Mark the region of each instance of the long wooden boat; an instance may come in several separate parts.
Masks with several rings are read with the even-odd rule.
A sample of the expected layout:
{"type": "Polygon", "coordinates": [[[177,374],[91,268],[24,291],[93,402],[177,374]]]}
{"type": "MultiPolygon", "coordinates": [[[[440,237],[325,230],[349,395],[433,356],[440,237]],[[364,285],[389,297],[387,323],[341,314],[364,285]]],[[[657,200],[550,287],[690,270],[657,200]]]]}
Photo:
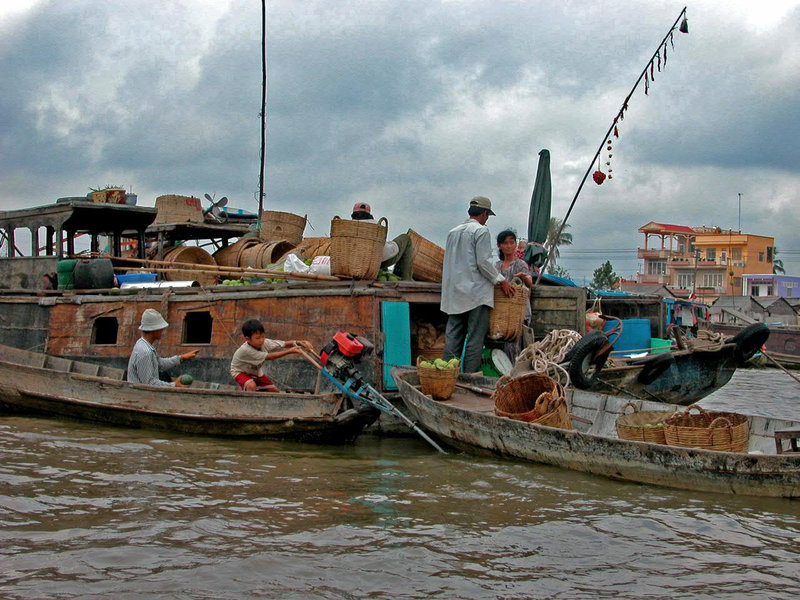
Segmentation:
{"type": "MultiPolygon", "coordinates": [[[[492,398],[458,387],[450,400],[439,403],[419,390],[419,379],[415,370],[394,368],[392,372],[409,415],[424,429],[458,447],[491,451],[498,454],[620,480],[691,490],[773,497],[800,498],[800,453],[777,454],[774,436],[776,430],[800,428],[800,420],[784,420],[750,416],[749,453],[731,453],[622,440],[616,437],[615,424],[629,399],[578,390],[572,390],[568,397],[574,430],[557,429],[495,416],[492,398]]],[[[461,375],[461,383],[491,389],[492,379],[461,375]]],[[[677,410],[678,406],[637,400],[641,410],[677,410]]]]}
{"type": "Polygon", "coordinates": [[[343,395],[331,393],[290,393],[268,394],[246,393],[230,385],[196,382],[189,388],[160,387],[129,383],[123,380],[124,370],[4,346],[0,346],[0,410],[7,412],[62,417],[129,427],[158,429],[193,434],[233,437],[273,437],[332,443],[342,443],[354,440],[378,415],[376,410],[356,410],[343,395]]]}

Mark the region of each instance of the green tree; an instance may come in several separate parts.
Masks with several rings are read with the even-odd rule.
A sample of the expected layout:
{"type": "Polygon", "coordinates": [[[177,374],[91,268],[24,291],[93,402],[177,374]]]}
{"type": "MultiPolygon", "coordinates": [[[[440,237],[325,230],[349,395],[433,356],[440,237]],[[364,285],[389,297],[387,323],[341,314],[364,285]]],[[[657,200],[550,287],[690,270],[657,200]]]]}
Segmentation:
{"type": "Polygon", "coordinates": [[[547,273],[553,275],[566,278],[571,279],[570,273],[567,270],[560,266],[555,264],[549,264],[547,269],[547,273]]]}
{"type": "Polygon", "coordinates": [[[549,252],[552,247],[552,254],[549,262],[552,268],[556,265],[557,260],[560,256],[559,246],[571,245],[573,242],[572,234],[566,231],[571,225],[565,224],[559,236],[559,230],[562,225],[563,220],[556,217],[551,217],[549,223],[546,245],[549,252]]]}
{"type": "Polygon", "coordinates": [[[619,282],[619,278],[614,272],[610,261],[607,261],[598,268],[593,271],[593,278],[589,286],[594,289],[613,289],[619,282]]]}
{"type": "Polygon", "coordinates": [[[785,270],[784,265],[782,259],[777,259],[778,252],[778,248],[774,246],[772,251],[773,267],[773,274],[785,275],[785,270]]]}

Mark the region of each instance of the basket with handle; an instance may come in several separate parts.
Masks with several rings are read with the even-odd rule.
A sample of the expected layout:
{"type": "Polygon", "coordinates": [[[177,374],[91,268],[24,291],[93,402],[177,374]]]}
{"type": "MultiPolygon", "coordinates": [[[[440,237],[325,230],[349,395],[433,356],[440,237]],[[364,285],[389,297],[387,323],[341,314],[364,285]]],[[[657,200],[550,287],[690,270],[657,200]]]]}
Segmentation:
{"type": "Polygon", "coordinates": [[[666,444],[664,421],[674,414],[670,411],[638,411],[634,403],[628,401],[623,408],[623,413],[615,422],[618,438],[622,440],[639,441],[661,444],[666,444]],[[632,407],[634,412],[630,413],[624,412],[628,407],[632,407]]]}
{"type": "Polygon", "coordinates": [[[444,253],[444,249],[423,237],[412,229],[409,229],[407,233],[411,240],[413,252],[412,271],[414,280],[439,283],[442,282],[444,253]]]}
{"type": "Polygon", "coordinates": [[[745,415],[729,412],[717,412],[707,411],[696,405],[691,405],[682,412],[676,412],[666,419],[664,425],[665,435],[667,444],[674,446],[688,447],[730,452],[747,452],[749,444],[749,420],[745,415]],[[693,409],[698,414],[692,414],[693,409]]]}
{"type": "Polygon", "coordinates": [[[521,333],[525,311],[525,306],[530,300],[530,292],[525,285],[515,285],[516,291],[515,295],[507,298],[499,287],[494,288],[494,306],[490,312],[490,322],[487,337],[493,340],[515,341],[521,333]]]}
{"type": "Polygon", "coordinates": [[[565,400],[563,387],[557,382],[544,373],[530,373],[519,377],[513,377],[504,376],[499,379],[493,396],[495,414],[512,419],[565,429],[573,429],[568,407],[565,400]]]}
{"type": "Polygon", "coordinates": [[[420,365],[424,358],[419,356],[416,363],[421,388],[423,393],[431,396],[437,400],[446,400],[450,398],[454,390],[458,375],[460,365],[452,368],[444,369],[439,369],[420,365]]]}
{"type": "Polygon", "coordinates": [[[356,279],[375,279],[379,271],[388,229],[388,220],[383,216],[377,224],[362,221],[342,219],[337,216],[331,222],[330,238],[331,274],[337,276],[356,279]]]}

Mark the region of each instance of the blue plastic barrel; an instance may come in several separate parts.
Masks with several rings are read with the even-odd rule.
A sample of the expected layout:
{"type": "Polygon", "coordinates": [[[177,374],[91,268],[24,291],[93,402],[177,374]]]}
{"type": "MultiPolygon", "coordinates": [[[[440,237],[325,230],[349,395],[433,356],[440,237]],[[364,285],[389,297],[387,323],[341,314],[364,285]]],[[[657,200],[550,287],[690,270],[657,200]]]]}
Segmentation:
{"type": "MultiPolygon", "coordinates": [[[[650,350],[651,344],[651,328],[649,319],[622,319],[622,334],[612,343],[614,354],[646,352],[650,350]]],[[[604,323],[603,330],[608,331],[614,328],[619,323],[613,319],[604,323]]],[[[612,340],[617,336],[612,336],[612,340]]]]}

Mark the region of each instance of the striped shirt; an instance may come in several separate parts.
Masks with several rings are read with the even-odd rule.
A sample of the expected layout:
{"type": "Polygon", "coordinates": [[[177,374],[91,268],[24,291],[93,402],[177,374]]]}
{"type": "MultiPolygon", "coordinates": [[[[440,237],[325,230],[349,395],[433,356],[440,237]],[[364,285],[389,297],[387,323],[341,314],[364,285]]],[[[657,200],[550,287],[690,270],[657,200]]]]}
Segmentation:
{"type": "Polygon", "coordinates": [[[127,372],[127,381],[134,383],[139,383],[158,386],[174,386],[174,382],[166,382],[159,379],[159,373],[177,367],[182,360],[179,355],[168,358],[159,357],[155,349],[145,338],[141,337],[136,343],[130,357],[127,372]]]}

